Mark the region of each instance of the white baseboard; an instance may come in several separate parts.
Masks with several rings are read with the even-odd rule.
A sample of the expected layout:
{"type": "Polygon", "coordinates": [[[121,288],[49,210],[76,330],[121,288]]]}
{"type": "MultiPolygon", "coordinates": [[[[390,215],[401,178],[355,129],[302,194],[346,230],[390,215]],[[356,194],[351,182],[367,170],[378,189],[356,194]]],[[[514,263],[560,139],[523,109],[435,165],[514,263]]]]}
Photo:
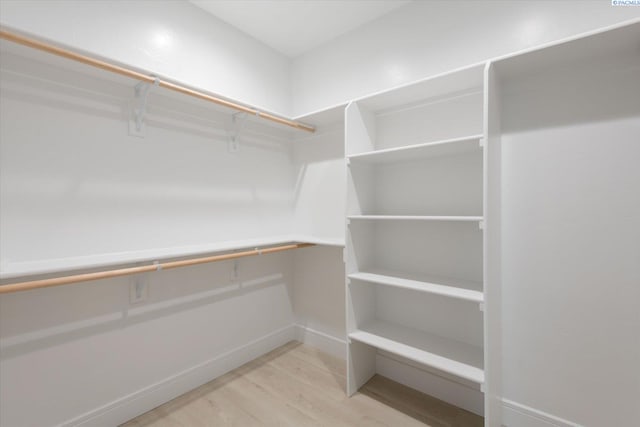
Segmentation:
{"type": "Polygon", "coordinates": [[[381,375],[390,379],[434,397],[479,415],[483,415],[484,409],[484,394],[475,386],[467,385],[426,370],[424,367],[420,368],[400,359],[379,352],[376,356],[376,372],[381,375]]]}
{"type": "Polygon", "coordinates": [[[247,344],[227,352],[142,389],[65,422],[62,426],[69,427],[74,426],[93,427],[114,426],[125,422],[166,402],[261,356],[276,348],[296,339],[296,325],[290,325],[266,335],[247,344]]]}
{"type": "Polygon", "coordinates": [[[503,418],[502,425],[508,427],[581,427],[581,425],[560,418],[507,399],[503,399],[503,418]]]}
{"type": "MultiPolygon", "coordinates": [[[[76,426],[89,427],[116,426],[133,418],[263,355],[274,349],[295,339],[342,359],[346,359],[346,341],[300,325],[290,325],[172,376],[65,422],[60,425],[67,427],[76,426]]],[[[482,414],[482,393],[384,355],[377,354],[377,372],[396,381],[476,413],[482,414]]],[[[503,425],[507,427],[583,427],[580,425],[506,399],[502,399],[503,413],[503,425]]]]}
{"type": "Polygon", "coordinates": [[[346,341],[316,330],[298,324],[296,327],[296,339],[305,344],[318,349],[341,359],[346,360],[346,341]]]}

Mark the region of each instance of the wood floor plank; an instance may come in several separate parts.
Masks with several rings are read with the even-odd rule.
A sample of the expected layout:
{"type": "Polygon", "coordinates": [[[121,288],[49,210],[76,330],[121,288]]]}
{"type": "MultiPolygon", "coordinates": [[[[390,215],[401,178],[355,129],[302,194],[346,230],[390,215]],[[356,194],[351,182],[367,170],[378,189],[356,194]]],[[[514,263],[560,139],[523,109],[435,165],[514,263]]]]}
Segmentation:
{"type": "Polygon", "coordinates": [[[229,386],[230,392],[238,401],[244,402],[248,410],[255,414],[262,422],[265,425],[289,426],[293,427],[316,426],[320,425],[317,421],[307,415],[288,402],[278,398],[266,390],[261,386],[240,376],[239,379],[229,386]]]}
{"type": "Polygon", "coordinates": [[[295,341],[295,344],[291,347],[289,352],[290,354],[302,359],[311,364],[327,370],[332,373],[345,377],[346,377],[346,364],[344,360],[323,352],[313,347],[307,346],[295,341]]]}
{"type": "Polygon", "coordinates": [[[295,342],[291,342],[224,375],[126,423],[123,427],[146,427],[281,426],[285,427],[350,426],[408,427],[415,426],[448,427],[478,427],[483,425],[483,418],[379,376],[374,376],[355,396],[347,397],[345,393],[345,365],[344,361],[310,347],[295,342]]]}
{"type": "Polygon", "coordinates": [[[310,386],[314,388],[320,393],[325,393],[332,398],[343,401],[346,377],[342,377],[337,374],[330,374],[324,369],[314,364],[311,364],[297,357],[292,353],[287,353],[266,363],[280,371],[282,375],[292,376],[310,386]]]}

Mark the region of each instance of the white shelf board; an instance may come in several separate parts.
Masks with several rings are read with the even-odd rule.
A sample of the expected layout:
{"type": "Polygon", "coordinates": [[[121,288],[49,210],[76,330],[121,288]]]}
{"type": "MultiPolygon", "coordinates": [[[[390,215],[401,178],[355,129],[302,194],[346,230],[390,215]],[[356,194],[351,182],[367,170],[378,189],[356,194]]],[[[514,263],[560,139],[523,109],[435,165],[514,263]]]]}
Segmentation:
{"type": "Polygon", "coordinates": [[[307,113],[302,115],[296,116],[293,120],[305,122],[312,122],[316,125],[318,129],[337,123],[344,124],[344,111],[348,103],[345,102],[325,108],[307,113]]]}
{"type": "Polygon", "coordinates": [[[358,341],[388,352],[439,370],[480,384],[484,383],[483,356],[483,350],[478,347],[432,334],[376,320],[347,335],[349,339],[358,341]]]}
{"type": "Polygon", "coordinates": [[[482,90],[485,62],[453,70],[386,90],[354,100],[368,109],[374,112],[386,111],[419,102],[453,94],[478,90],[482,90]]]}
{"type": "Polygon", "coordinates": [[[345,238],[330,238],[318,237],[307,235],[292,235],[288,236],[293,242],[304,243],[309,243],[322,246],[343,247],[345,246],[345,238]]]}
{"type": "Polygon", "coordinates": [[[484,302],[484,296],[482,290],[482,284],[477,282],[458,280],[448,278],[422,277],[413,276],[410,279],[407,274],[403,273],[385,270],[372,270],[368,271],[348,274],[348,278],[377,284],[395,287],[439,295],[447,297],[479,303],[484,302]]]}
{"type": "Polygon", "coordinates": [[[483,220],[483,216],[428,216],[406,215],[353,215],[346,217],[350,220],[376,220],[374,221],[383,220],[406,221],[448,221],[471,222],[478,222],[483,220]]]}
{"type": "Polygon", "coordinates": [[[478,152],[481,150],[480,141],[483,135],[473,135],[465,137],[424,143],[395,148],[385,149],[352,155],[347,157],[350,163],[359,164],[384,164],[408,161],[412,161],[429,158],[467,153],[478,152]]]}
{"type": "Polygon", "coordinates": [[[310,243],[318,245],[333,246],[339,247],[344,246],[344,240],[337,238],[319,238],[303,235],[281,235],[250,239],[216,242],[208,244],[154,249],[100,254],[72,257],[20,262],[9,262],[3,261],[0,265],[0,280],[27,276],[56,273],[76,270],[89,269],[175,258],[197,256],[202,256],[213,253],[293,243],[310,243]]]}

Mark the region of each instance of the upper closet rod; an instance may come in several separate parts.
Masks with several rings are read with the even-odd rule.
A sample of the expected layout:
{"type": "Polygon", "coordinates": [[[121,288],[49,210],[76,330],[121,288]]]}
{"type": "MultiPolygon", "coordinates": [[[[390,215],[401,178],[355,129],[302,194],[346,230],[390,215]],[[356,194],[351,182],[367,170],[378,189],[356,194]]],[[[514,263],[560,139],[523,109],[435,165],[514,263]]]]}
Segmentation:
{"type": "MultiPolygon", "coordinates": [[[[146,75],[134,70],[113,64],[34,39],[27,37],[2,29],[0,32],[0,38],[82,63],[128,77],[150,83],[154,83],[157,77],[146,75]]],[[[310,125],[284,118],[227,100],[199,91],[164,80],[159,80],[159,86],[181,93],[201,99],[256,116],[298,129],[310,132],[315,132],[315,127],[310,125]]]]}
{"type": "Polygon", "coordinates": [[[313,246],[316,245],[311,243],[296,243],[292,244],[253,250],[198,258],[160,263],[158,262],[148,265],[81,274],[24,282],[0,285],[0,294],[17,292],[81,282],[111,278],[129,275],[170,269],[239,258],[272,253],[313,246]]]}

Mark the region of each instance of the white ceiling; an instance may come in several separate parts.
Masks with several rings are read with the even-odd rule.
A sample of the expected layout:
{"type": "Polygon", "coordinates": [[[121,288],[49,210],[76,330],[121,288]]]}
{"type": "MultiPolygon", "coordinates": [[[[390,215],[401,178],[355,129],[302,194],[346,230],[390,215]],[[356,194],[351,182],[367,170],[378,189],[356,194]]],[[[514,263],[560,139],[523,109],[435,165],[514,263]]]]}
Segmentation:
{"type": "Polygon", "coordinates": [[[411,1],[409,0],[188,0],[192,3],[289,57],[294,57],[302,54],[321,44],[377,18],[411,1]]]}

